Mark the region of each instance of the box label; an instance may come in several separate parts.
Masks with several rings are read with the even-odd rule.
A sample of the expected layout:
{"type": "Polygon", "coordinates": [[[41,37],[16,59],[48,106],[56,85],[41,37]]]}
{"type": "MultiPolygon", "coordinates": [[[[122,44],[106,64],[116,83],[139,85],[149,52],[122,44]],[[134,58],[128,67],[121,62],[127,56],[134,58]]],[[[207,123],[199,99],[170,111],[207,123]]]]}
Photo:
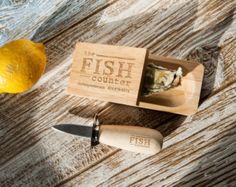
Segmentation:
{"type": "Polygon", "coordinates": [[[146,50],[137,48],[123,47],[98,44],[79,43],[76,48],[74,53],[74,57],[68,91],[69,89],[69,93],[87,97],[91,97],[102,100],[126,104],[134,105],[136,104],[143,68],[146,54],[146,50]]]}

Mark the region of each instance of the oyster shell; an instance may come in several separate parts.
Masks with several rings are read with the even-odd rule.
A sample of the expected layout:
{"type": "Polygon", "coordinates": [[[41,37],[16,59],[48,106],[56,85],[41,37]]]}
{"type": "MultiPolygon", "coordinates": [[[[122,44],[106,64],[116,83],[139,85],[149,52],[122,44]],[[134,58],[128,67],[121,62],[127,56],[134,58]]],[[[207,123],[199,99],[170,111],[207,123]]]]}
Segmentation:
{"type": "Polygon", "coordinates": [[[148,96],[152,94],[162,92],[174,87],[175,87],[181,84],[182,73],[182,69],[180,66],[176,71],[172,70],[168,70],[168,69],[161,66],[156,65],[152,63],[151,63],[147,65],[145,75],[144,81],[143,94],[144,96],[148,96]]]}

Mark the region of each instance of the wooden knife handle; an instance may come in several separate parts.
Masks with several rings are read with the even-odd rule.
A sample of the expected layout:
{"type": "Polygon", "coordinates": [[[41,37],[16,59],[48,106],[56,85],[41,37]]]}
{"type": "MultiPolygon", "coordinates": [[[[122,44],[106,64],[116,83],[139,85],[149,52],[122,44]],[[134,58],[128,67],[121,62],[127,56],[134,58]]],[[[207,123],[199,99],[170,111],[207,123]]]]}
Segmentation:
{"type": "Polygon", "coordinates": [[[159,131],[153,129],[135,126],[110,125],[102,125],[100,126],[99,135],[99,142],[102,143],[122,149],[123,149],[134,152],[149,154],[155,154],[159,152],[161,150],[163,141],[163,137],[159,131]]]}

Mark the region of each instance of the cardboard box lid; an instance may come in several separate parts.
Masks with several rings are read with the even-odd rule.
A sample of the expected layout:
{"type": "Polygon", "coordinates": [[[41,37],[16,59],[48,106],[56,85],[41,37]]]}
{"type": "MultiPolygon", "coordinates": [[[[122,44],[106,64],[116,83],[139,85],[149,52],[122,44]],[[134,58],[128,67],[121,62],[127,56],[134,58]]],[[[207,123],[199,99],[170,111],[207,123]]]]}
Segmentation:
{"type": "Polygon", "coordinates": [[[138,97],[143,71],[147,50],[142,48],[134,48],[130,47],[106,45],[100,44],[82,43],[78,43],[75,48],[72,67],[70,76],[68,89],[68,93],[72,94],[86,97],[90,97],[101,100],[124,104],[129,105],[136,105],[138,97]]]}

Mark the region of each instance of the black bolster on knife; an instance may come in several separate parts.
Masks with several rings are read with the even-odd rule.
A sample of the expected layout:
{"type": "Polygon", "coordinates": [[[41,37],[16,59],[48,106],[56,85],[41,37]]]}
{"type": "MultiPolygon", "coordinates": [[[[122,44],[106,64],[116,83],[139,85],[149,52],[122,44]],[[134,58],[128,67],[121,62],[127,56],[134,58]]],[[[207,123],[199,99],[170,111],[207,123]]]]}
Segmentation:
{"type": "Polygon", "coordinates": [[[91,145],[92,147],[98,145],[99,143],[99,130],[96,129],[100,129],[96,127],[99,125],[98,119],[98,115],[96,114],[94,118],[93,126],[91,140],[91,145]]]}

